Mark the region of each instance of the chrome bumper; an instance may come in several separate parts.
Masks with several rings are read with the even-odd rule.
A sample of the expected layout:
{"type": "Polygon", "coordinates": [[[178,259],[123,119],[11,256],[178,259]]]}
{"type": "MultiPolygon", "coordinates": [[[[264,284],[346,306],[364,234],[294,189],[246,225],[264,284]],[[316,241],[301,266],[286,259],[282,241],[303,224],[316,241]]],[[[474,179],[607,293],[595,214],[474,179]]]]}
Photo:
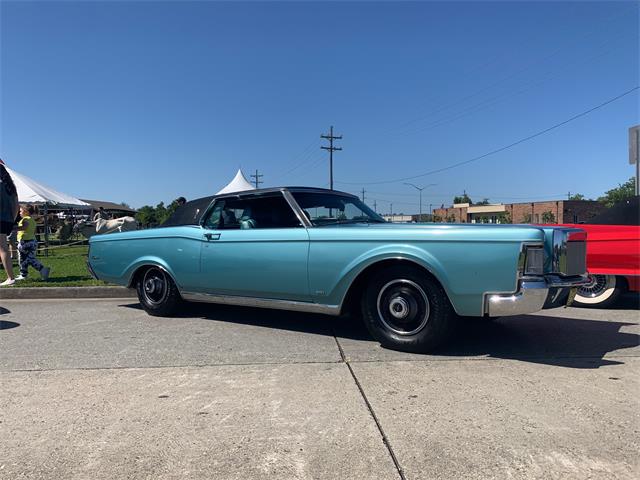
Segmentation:
{"type": "Polygon", "coordinates": [[[534,278],[527,278],[520,280],[518,291],[510,294],[497,293],[491,294],[485,294],[485,300],[484,313],[491,317],[496,317],[534,313],[543,309],[548,296],[550,288],[572,288],[588,283],[588,279],[587,275],[564,278],[558,275],[548,275],[544,277],[534,278]]]}

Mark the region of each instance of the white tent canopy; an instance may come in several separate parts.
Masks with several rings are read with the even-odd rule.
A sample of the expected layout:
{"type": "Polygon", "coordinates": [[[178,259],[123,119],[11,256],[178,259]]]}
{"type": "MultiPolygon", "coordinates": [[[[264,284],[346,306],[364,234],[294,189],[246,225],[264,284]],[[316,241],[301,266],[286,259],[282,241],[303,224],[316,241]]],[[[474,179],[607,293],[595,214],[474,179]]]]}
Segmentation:
{"type": "Polygon", "coordinates": [[[15,171],[7,167],[7,170],[11,177],[17,189],[19,203],[28,203],[52,205],[63,207],[89,206],[89,204],[79,199],[61,192],[57,191],[15,171]]]}
{"type": "Polygon", "coordinates": [[[216,193],[221,194],[230,193],[249,190],[254,190],[255,188],[246,178],[240,168],[237,173],[231,182],[221,190],[216,193]]]}

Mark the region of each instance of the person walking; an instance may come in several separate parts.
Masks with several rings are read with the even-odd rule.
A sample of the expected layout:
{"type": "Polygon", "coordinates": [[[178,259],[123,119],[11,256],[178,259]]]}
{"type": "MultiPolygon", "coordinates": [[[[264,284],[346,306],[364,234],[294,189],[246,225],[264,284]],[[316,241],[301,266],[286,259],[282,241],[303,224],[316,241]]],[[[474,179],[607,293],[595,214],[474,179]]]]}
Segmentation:
{"type": "Polygon", "coordinates": [[[0,258],[5,270],[7,274],[7,278],[0,284],[0,286],[9,286],[15,284],[15,281],[11,256],[8,246],[7,237],[13,229],[18,212],[18,201],[17,190],[11,177],[5,167],[4,162],[0,158],[0,258]]]}
{"type": "Polygon", "coordinates": [[[35,234],[36,230],[36,223],[32,216],[35,210],[32,205],[23,205],[21,208],[21,214],[22,218],[18,224],[18,248],[19,254],[20,274],[15,280],[19,281],[27,278],[28,274],[28,267],[31,266],[39,271],[43,280],[47,280],[50,272],[50,268],[46,267],[36,259],[37,243],[35,234]]]}

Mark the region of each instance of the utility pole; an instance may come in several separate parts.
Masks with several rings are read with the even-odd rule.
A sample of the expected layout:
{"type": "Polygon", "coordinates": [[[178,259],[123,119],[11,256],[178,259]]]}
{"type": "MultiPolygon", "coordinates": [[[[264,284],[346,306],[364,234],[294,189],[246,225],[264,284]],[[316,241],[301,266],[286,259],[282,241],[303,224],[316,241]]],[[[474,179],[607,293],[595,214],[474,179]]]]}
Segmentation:
{"type": "Polygon", "coordinates": [[[374,212],[377,213],[377,202],[375,199],[373,203],[374,207],[374,212]]]}
{"type": "Polygon", "coordinates": [[[361,192],[362,196],[362,201],[364,204],[365,200],[365,191],[364,186],[361,192]]]}
{"type": "Polygon", "coordinates": [[[259,179],[264,176],[261,173],[260,175],[258,171],[256,168],[255,174],[250,175],[254,180],[256,188],[257,189],[259,188],[259,184],[264,182],[263,181],[259,179]]]}
{"type": "Polygon", "coordinates": [[[571,198],[571,192],[569,191],[567,195],[567,200],[570,200],[571,198]]]}
{"type": "Polygon", "coordinates": [[[330,168],[330,189],[333,190],[333,151],[340,151],[343,149],[340,147],[333,147],[333,141],[335,140],[342,139],[342,135],[338,136],[333,136],[333,126],[330,126],[330,131],[329,135],[321,135],[321,138],[328,139],[329,141],[329,146],[321,146],[321,149],[329,150],[330,168]]]}

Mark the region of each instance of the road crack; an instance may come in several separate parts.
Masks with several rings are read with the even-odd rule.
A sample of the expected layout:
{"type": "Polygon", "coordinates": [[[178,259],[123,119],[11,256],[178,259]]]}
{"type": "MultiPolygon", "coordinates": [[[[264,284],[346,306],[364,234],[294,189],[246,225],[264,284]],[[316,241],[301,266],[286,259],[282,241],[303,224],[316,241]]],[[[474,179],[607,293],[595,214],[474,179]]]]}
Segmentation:
{"type": "Polygon", "coordinates": [[[349,361],[345,355],[344,351],[336,335],[334,333],[334,339],[339,350],[342,361],[347,367],[355,383],[370,414],[373,419],[382,438],[383,443],[387,449],[398,473],[401,480],[406,480],[406,477],[395,453],[389,439],[384,430],[368,398],[349,361]]]}

